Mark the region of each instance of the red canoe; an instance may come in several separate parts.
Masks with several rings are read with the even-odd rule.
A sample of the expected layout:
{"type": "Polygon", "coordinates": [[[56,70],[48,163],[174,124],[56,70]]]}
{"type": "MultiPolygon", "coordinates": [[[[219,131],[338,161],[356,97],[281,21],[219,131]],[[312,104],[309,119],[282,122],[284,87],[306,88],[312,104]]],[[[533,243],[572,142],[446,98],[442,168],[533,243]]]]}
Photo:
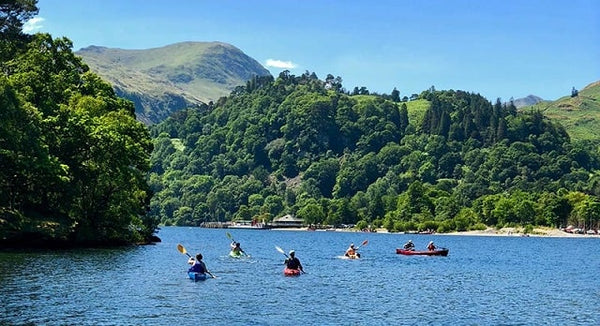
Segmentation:
{"type": "Polygon", "coordinates": [[[426,250],[428,251],[422,251],[408,250],[400,248],[397,248],[396,251],[397,254],[408,255],[418,255],[439,256],[446,256],[448,255],[449,249],[444,248],[438,249],[432,251],[426,250]]]}

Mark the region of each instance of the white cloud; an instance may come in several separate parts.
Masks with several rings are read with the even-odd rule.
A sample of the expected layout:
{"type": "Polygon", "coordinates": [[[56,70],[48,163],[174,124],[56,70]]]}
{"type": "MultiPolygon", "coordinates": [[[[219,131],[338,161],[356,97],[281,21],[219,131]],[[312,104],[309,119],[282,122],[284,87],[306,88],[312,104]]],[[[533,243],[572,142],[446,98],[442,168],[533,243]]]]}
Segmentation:
{"type": "Polygon", "coordinates": [[[41,23],[45,20],[44,18],[40,17],[35,17],[31,19],[24,23],[23,28],[23,32],[27,33],[31,33],[41,29],[43,27],[41,23]]]}
{"type": "Polygon", "coordinates": [[[267,59],[266,61],[266,65],[267,67],[271,67],[285,69],[292,69],[297,67],[297,65],[290,61],[285,61],[273,59],[267,59]]]}

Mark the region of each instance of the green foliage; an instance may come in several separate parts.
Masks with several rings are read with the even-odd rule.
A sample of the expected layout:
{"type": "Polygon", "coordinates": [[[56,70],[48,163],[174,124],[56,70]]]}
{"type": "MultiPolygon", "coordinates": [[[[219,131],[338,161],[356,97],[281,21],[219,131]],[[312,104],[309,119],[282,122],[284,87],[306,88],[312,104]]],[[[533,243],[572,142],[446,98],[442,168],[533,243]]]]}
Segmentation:
{"type": "Polygon", "coordinates": [[[116,244],[146,241],[154,232],[159,221],[146,215],[150,194],[145,175],[150,166],[149,156],[153,147],[147,128],[135,120],[132,103],[116,97],[111,87],[90,72],[71,51],[72,43],[66,38],[53,39],[49,34],[35,34],[2,65],[3,73],[0,77],[0,198],[0,239],[9,242],[60,242],[80,244],[116,244]]]}
{"type": "MultiPolygon", "coordinates": [[[[178,198],[178,206],[194,207],[206,201],[209,210],[189,223],[194,226],[204,221],[223,221],[240,216],[256,218],[266,213],[270,218],[290,213],[304,219],[305,223],[334,225],[353,224],[379,225],[391,231],[435,230],[442,232],[469,230],[487,225],[564,225],[569,221],[591,225],[597,222],[594,203],[575,205],[585,200],[570,195],[574,190],[586,194],[600,191],[600,179],[592,172],[599,168],[598,152],[578,143],[572,143],[563,128],[536,111],[517,112],[512,104],[491,103],[479,95],[460,91],[437,91],[432,88],[409,102],[395,102],[381,96],[357,89],[356,95],[348,95],[341,87],[331,88],[331,75],[325,83],[310,72],[297,76],[284,72],[276,79],[255,79],[219,101],[209,113],[199,110],[187,110],[150,129],[157,149],[152,158],[152,184],[160,185],[151,206],[164,208],[175,203],[169,198],[178,198]],[[183,199],[180,189],[198,175],[212,177],[213,185],[183,199]],[[179,139],[186,147],[175,149],[172,139],[179,139]]],[[[166,209],[152,209],[162,221],[171,221],[166,209]]]]}

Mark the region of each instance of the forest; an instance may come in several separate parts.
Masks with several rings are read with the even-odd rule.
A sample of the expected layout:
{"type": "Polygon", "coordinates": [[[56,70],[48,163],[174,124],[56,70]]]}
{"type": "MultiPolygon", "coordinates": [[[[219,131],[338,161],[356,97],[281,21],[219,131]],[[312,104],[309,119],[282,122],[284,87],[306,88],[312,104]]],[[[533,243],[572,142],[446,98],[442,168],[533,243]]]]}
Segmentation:
{"type": "Polygon", "coordinates": [[[589,141],[571,141],[565,129],[538,110],[518,111],[513,103],[491,102],[478,94],[461,91],[429,89],[409,97],[394,89],[390,95],[371,93],[364,87],[346,91],[341,78],[329,75],[323,80],[308,71],[298,77],[285,70],[277,76],[254,77],[227,96],[199,107],[177,111],[166,120],[149,128],[136,120],[133,103],[116,96],[112,86],[97,76],[73,53],[71,40],[40,33],[33,35],[22,33],[23,22],[37,14],[36,0],[24,0],[5,3],[0,8],[0,240],[0,245],[106,245],[144,243],[152,239],[159,225],[198,226],[211,221],[255,220],[269,222],[288,213],[304,220],[305,225],[328,226],[353,225],[358,229],[384,228],[392,232],[432,230],[446,232],[509,226],[538,226],[561,227],[573,225],[583,229],[597,229],[600,221],[600,156],[597,145],[589,141]]]}
{"type": "Polygon", "coordinates": [[[4,2],[0,8],[0,107],[0,245],[30,246],[79,246],[116,245],[146,242],[153,238],[158,222],[147,214],[151,193],[146,180],[153,145],[147,128],[135,119],[133,104],[116,96],[112,86],[93,74],[72,51],[72,42],[65,38],[54,38],[48,34],[29,35],[22,32],[23,22],[37,14],[36,0],[4,2]]]}
{"type": "Polygon", "coordinates": [[[278,77],[256,77],[236,89],[228,96],[201,108],[180,111],[150,130],[154,143],[148,183],[154,195],[150,203],[150,215],[166,225],[198,225],[209,221],[256,220],[268,222],[287,213],[303,219],[306,224],[326,226],[355,225],[359,229],[384,228],[392,232],[433,230],[437,232],[462,231],[489,227],[521,226],[531,229],[535,226],[563,227],[570,224],[588,229],[597,228],[600,217],[599,195],[600,191],[599,158],[597,147],[585,142],[572,142],[564,129],[537,110],[518,111],[512,103],[491,102],[478,94],[451,90],[438,91],[433,87],[421,93],[402,98],[396,88],[391,96],[374,94],[355,88],[352,93],[345,91],[341,78],[330,75],[323,81],[309,71],[297,77],[284,70],[278,77]],[[426,104],[420,113],[418,107],[414,103],[426,104]]]}

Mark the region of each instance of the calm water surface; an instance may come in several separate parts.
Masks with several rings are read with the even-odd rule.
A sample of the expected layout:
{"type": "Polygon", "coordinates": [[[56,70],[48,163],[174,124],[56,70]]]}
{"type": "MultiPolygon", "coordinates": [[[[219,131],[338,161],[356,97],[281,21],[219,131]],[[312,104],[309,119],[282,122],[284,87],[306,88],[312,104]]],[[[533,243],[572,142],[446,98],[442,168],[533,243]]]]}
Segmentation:
{"type": "Polygon", "coordinates": [[[234,230],[166,227],[159,231],[160,244],[122,249],[83,249],[64,251],[0,251],[0,324],[82,325],[399,325],[600,325],[600,238],[544,238],[419,235],[263,230],[234,230]],[[186,278],[187,257],[176,250],[177,243],[182,243],[191,254],[201,252],[208,267],[218,278],[195,283],[186,278]],[[411,238],[420,249],[430,240],[450,249],[449,257],[396,256],[395,249],[411,238]],[[274,249],[276,245],[286,250],[295,249],[307,273],[298,277],[283,277],[282,272],[284,256],[274,249]],[[366,238],[370,242],[360,250],[364,259],[357,260],[338,259],[351,241],[358,245],[366,238]],[[252,257],[247,259],[228,258],[229,242],[227,230],[252,257]]]}

